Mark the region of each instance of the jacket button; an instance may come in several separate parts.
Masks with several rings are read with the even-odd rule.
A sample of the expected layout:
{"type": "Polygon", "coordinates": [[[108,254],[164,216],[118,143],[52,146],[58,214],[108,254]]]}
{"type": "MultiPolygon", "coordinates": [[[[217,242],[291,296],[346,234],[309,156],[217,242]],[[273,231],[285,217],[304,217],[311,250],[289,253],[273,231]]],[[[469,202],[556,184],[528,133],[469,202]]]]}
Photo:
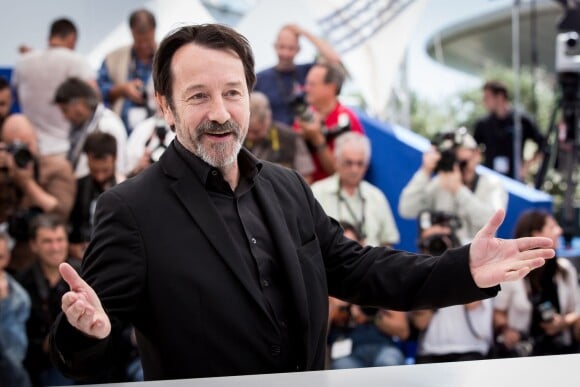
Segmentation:
{"type": "Polygon", "coordinates": [[[281,351],[281,347],[278,345],[271,345],[270,349],[271,353],[271,355],[275,357],[280,355],[281,351]]]}

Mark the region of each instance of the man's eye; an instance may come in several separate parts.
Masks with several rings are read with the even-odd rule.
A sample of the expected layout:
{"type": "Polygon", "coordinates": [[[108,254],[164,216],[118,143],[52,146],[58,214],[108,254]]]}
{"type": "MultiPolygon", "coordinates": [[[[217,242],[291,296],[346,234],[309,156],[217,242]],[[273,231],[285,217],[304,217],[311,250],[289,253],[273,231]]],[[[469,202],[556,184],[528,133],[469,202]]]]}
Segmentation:
{"type": "Polygon", "coordinates": [[[236,97],[241,95],[241,92],[237,90],[230,90],[225,93],[225,95],[230,97],[234,96],[236,97]]]}
{"type": "Polygon", "coordinates": [[[188,100],[197,101],[202,100],[208,97],[207,96],[205,93],[198,93],[189,97],[188,100]]]}

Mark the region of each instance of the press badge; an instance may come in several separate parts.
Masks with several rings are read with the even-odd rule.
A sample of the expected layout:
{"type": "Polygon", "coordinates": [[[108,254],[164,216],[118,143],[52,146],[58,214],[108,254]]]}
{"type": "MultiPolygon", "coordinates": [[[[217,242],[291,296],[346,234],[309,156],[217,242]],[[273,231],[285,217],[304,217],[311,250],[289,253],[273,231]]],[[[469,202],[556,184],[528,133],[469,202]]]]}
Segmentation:
{"type": "Polygon", "coordinates": [[[334,342],[331,349],[331,359],[336,359],[344,357],[351,355],[353,343],[352,339],[343,339],[334,342]]]}
{"type": "Polygon", "coordinates": [[[498,156],[494,158],[493,163],[493,169],[498,172],[504,174],[506,174],[509,170],[509,161],[508,157],[504,156],[498,156]]]}

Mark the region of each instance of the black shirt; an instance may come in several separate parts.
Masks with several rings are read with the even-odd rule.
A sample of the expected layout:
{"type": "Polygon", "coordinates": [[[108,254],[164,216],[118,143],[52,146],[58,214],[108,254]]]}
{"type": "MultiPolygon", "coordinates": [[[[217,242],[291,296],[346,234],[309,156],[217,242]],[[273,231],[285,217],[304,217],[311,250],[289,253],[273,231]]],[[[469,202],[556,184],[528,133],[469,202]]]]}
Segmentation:
{"type": "Polygon", "coordinates": [[[265,305],[280,327],[282,345],[272,349],[281,361],[282,367],[295,371],[295,353],[289,332],[291,324],[289,307],[291,298],[279,260],[277,249],[270,234],[268,225],[265,221],[254,187],[255,180],[259,174],[262,164],[247,149],[242,149],[238,156],[238,162],[240,177],[239,183],[234,192],[224,179],[221,172],[187,150],[175,139],[175,145],[177,152],[192,169],[206,190],[228,230],[228,234],[233,240],[241,260],[240,264],[246,265],[253,278],[253,282],[260,289],[265,305]]]}
{"type": "MultiPolygon", "coordinates": [[[[475,124],[474,137],[477,143],[485,145],[485,156],[484,165],[490,169],[494,169],[494,163],[498,157],[505,157],[509,163],[507,171],[497,171],[511,177],[515,177],[514,164],[514,112],[510,111],[504,119],[492,114],[481,119],[475,124]]],[[[544,138],[531,118],[522,113],[521,117],[522,139],[521,149],[523,153],[523,148],[526,140],[533,140],[541,150],[543,146],[544,138]]]]}

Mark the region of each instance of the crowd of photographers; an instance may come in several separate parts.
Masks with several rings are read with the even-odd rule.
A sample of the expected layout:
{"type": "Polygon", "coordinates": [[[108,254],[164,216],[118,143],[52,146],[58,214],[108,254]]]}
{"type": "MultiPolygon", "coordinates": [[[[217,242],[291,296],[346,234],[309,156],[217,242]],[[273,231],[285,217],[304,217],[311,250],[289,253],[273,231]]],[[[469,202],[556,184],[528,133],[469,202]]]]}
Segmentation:
{"type": "MultiPolygon", "coordinates": [[[[98,73],[88,71],[86,60],[74,51],[78,31],[69,19],[60,19],[52,23],[47,50],[26,50],[15,66],[11,83],[0,78],[0,385],[43,385],[74,384],[60,374],[48,361],[46,335],[60,307],[60,298],[67,289],[56,268],[66,260],[78,268],[90,238],[96,200],[103,191],[141,172],[160,158],[174,136],[154,104],[150,78],[154,50],[155,17],[147,10],[137,10],[128,19],[135,42],[108,55],[98,73]],[[14,94],[23,113],[10,113],[14,94]]],[[[399,232],[389,202],[380,189],[363,180],[371,158],[371,145],[355,113],[338,100],[346,76],[337,53],[325,42],[294,24],[281,28],[274,43],[278,64],[257,74],[258,83],[251,97],[251,119],[245,146],[262,159],[298,170],[309,184],[324,210],[342,224],[346,235],[362,244],[392,246],[399,242],[399,232]],[[293,62],[304,38],[317,48],[321,56],[313,63],[298,65],[293,62]]],[[[557,258],[519,282],[506,285],[498,297],[465,305],[406,313],[347,304],[336,299],[329,300],[328,368],[348,368],[577,352],[580,328],[577,313],[578,276],[572,264],[557,258]]],[[[498,103],[478,125],[475,139],[465,127],[435,137],[419,168],[400,194],[398,213],[405,218],[416,219],[419,232],[417,250],[434,255],[469,242],[496,210],[507,207],[507,193],[497,177],[475,171],[483,160],[499,172],[510,172],[511,156],[494,147],[494,140],[501,137],[511,113],[505,102],[500,108],[498,103]],[[479,138],[489,138],[484,156],[479,138]]],[[[562,230],[550,214],[532,210],[520,217],[515,237],[544,235],[558,242],[562,230]]],[[[125,332],[127,347],[118,368],[110,371],[105,382],[142,380],[133,330],[125,332]]],[[[487,83],[484,92],[500,90],[500,97],[508,97],[501,83],[487,83]]],[[[529,120],[529,129],[540,146],[543,140],[529,120]]]]}

